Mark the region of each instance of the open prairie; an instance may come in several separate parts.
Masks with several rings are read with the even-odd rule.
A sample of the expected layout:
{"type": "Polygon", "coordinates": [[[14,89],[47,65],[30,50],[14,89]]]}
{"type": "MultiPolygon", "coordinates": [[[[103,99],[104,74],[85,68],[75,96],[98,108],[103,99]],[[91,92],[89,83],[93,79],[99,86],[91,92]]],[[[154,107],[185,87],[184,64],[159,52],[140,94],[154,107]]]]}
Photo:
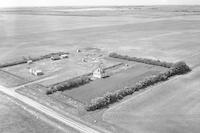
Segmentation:
{"type": "MultiPolygon", "coordinates": [[[[123,131],[145,133],[149,132],[156,133],[166,133],[170,132],[181,133],[185,133],[189,132],[198,133],[200,129],[199,127],[200,121],[200,95],[199,91],[200,65],[200,6],[151,6],[147,7],[140,6],[136,7],[115,7],[111,10],[82,10],[74,12],[64,8],[52,8],[26,9],[22,10],[18,9],[5,11],[0,10],[0,62],[14,61],[25,56],[38,56],[53,52],[65,51],[70,52],[79,49],[89,47],[102,49],[107,52],[116,52],[125,55],[157,59],[165,61],[174,62],[182,60],[186,62],[194,70],[190,73],[183,76],[177,76],[167,81],[149,88],[145,91],[135,95],[130,96],[123,101],[115,104],[103,113],[103,120],[114,126],[120,127],[123,131]]],[[[75,93],[68,93],[77,97],[78,92],[87,95],[87,91],[94,87],[93,83],[70,91],[75,93]]],[[[110,81],[108,80],[105,85],[100,81],[94,81],[99,85],[98,88],[106,88],[110,81]]],[[[19,75],[24,73],[18,72],[18,65],[9,70],[19,75]]],[[[57,77],[49,82],[41,82],[47,85],[58,79],[57,77]]],[[[79,99],[87,101],[87,97],[83,96],[79,99]]],[[[113,85],[117,76],[117,75],[112,80],[113,85]]],[[[133,73],[142,72],[141,67],[138,71],[133,73]]],[[[129,77],[129,81],[135,82],[129,77]]],[[[62,70],[71,71],[66,68],[62,70]]],[[[95,95],[95,91],[90,93],[95,95]]],[[[113,132],[118,132],[114,128],[113,132]]],[[[125,74],[130,76],[131,73],[125,74]]]]}

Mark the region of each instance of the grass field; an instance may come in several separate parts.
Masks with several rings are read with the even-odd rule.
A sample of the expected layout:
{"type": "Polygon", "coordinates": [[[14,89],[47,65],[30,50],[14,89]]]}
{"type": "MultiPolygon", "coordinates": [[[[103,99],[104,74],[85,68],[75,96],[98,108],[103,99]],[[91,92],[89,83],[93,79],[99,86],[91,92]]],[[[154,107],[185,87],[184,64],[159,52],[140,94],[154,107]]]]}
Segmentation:
{"type": "MultiPolygon", "coordinates": [[[[199,43],[200,29],[200,19],[199,14],[200,10],[199,6],[152,6],[148,7],[127,7],[126,11],[81,11],[73,13],[66,13],[62,12],[63,9],[50,9],[46,12],[27,12],[23,14],[19,11],[12,13],[0,12],[0,53],[0,61],[3,62],[15,60],[24,56],[34,56],[43,55],[48,53],[66,50],[70,52],[79,48],[92,47],[101,49],[107,52],[116,52],[120,54],[138,57],[151,58],[172,62],[183,60],[192,67],[193,71],[187,75],[173,78],[166,82],[150,88],[142,93],[132,97],[128,100],[121,103],[116,104],[106,111],[103,116],[104,121],[108,122],[112,125],[117,126],[128,132],[133,131],[143,133],[150,132],[154,133],[167,132],[185,133],[190,132],[198,133],[200,120],[199,119],[199,87],[200,47],[199,43]],[[56,13],[49,10],[61,10],[56,13]]],[[[104,84],[101,80],[94,81],[90,84],[65,92],[65,95],[70,95],[83,101],[87,101],[97,95],[103,94],[106,89],[117,88],[117,84],[108,85],[116,81],[117,76],[106,79],[104,84]],[[94,87],[100,91],[95,94],[94,87]],[[85,97],[90,91],[91,96],[85,97]],[[98,84],[98,87],[93,84],[98,84]]],[[[135,77],[132,81],[131,73],[123,73],[119,76],[125,76],[124,80],[127,84],[134,83],[135,77]]],[[[54,81],[60,81],[56,76],[47,82],[42,81],[41,84],[48,85],[54,81]]],[[[142,67],[137,72],[133,70],[135,74],[141,75],[142,67]]],[[[68,73],[75,66],[70,66],[72,67],[64,69],[68,73]]],[[[144,75],[158,70],[154,70],[146,73],[144,70],[144,75]]],[[[62,73],[58,74],[63,77],[62,73]]],[[[75,75],[72,71],[71,75],[75,75]]],[[[15,72],[14,68],[12,71],[15,72]]],[[[115,129],[112,130],[117,132],[115,129]]]]}

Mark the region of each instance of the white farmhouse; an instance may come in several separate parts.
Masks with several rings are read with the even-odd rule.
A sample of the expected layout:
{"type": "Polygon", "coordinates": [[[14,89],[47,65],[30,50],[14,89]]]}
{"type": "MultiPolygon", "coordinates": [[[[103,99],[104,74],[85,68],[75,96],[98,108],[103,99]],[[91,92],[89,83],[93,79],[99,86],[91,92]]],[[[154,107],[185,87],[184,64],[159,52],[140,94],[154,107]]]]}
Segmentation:
{"type": "Polygon", "coordinates": [[[44,74],[41,70],[37,69],[34,69],[30,68],[29,71],[30,73],[36,76],[43,75],[44,74]]]}
{"type": "Polygon", "coordinates": [[[99,67],[95,70],[94,70],[93,74],[93,78],[102,78],[106,77],[105,71],[101,68],[99,67]]]}

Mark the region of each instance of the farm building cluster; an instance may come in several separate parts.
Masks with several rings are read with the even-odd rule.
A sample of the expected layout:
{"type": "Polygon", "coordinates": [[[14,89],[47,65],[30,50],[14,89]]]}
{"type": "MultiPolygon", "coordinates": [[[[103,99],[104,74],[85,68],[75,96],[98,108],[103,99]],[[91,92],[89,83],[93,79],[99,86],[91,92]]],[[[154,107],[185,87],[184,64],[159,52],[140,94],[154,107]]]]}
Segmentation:
{"type": "Polygon", "coordinates": [[[81,48],[83,49],[78,49],[73,51],[67,52],[63,52],[51,53],[44,55],[36,57],[32,57],[22,58],[22,60],[20,64],[14,65],[7,67],[4,68],[4,70],[21,77],[24,78],[29,81],[37,81],[35,80],[41,81],[41,84],[45,86],[49,86],[63,81],[84,75],[90,74],[91,81],[92,80],[94,80],[104,78],[109,76],[106,76],[112,74],[112,72],[120,70],[122,67],[121,65],[120,68],[116,67],[116,69],[113,69],[113,66],[115,66],[121,62],[110,59],[107,52],[100,49],[94,48],[81,48]],[[108,70],[109,67],[111,67],[111,71],[110,69],[108,70]]]}
{"type": "MultiPolygon", "coordinates": [[[[98,78],[103,78],[105,77],[105,73],[102,67],[100,67],[100,64],[102,64],[103,56],[102,51],[95,49],[91,49],[87,50],[83,49],[77,49],[76,52],[78,54],[72,53],[70,55],[70,60],[68,60],[68,64],[72,59],[76,64],[76,60],[79,65],[88,66],[92,66],[94,71],[92,71],[94,80],[95,79],[98,78]],[[79,60],[81,61],[78,61],[79,60]]],[[[38,61],[36,64],[36,61],[29,58],[26,63],[28,64],[27,68],[28,68],[29,73],[34,76],[40,76],[46,74],[45,69],[44,71],[42,67],[41,69],[41,65],[38,65],[38,61]]],[[[59,62],[55,62],[50,63],[51,65],[54,64],[55,68],[53,69],[57,69],[56,66],[58,66],[60,63],[61,62],[57,60],[61,60],[64,59],[69,58],[69,53],[67,54],[54,54],[47,57],[52,61],[57,61],[59,62]]],[[[45,62],[44,60],[39,61],[41,62],[40,64],[48,65],[49,63],[45,62]]],[[[63,66],[66,62],[65,60],[65,63],[63,61],[63,66]]],[[[47,61],[49,62],[48,59],[47,61]]]]}
{"type": "MultiPolygon", "coordinates": [[[[44,75],[44,73],[41,69],[35,68],[31,68],[31,64],[33,63],[33,60],[29,59],[27,62],[27,64],[30,66],[28,68],[30,73],[33,75],[38,76],[44,75]]],[[[59,55],[54,55],[49,58],[53,61],[63,59],[68,58],[68,55],[66,54],[63,54],[59,55]]]]}

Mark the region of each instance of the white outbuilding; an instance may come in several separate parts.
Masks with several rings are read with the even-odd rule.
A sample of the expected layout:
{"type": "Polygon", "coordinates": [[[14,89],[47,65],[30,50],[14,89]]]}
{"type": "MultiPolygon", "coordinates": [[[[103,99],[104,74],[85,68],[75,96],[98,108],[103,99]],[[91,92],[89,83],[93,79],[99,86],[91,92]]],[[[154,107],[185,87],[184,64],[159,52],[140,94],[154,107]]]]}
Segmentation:
{"type": "Polygon", "coordinates": [[[79,53],[82,51],[79,49],[77,49],[76,52],[79,53]]]}
{"type": "Polygon", "coordinates": [[[32,60],[28,60],[27,63],[28,65],[29,63],[29,65],[33,63],[33,61],[32,60]]]}
{"type": "Polygon", "coordinates": [[[61,59],[68,58],[68,55],[67,54],[64,54],[60,55],[60,57],[61,59]]]}

